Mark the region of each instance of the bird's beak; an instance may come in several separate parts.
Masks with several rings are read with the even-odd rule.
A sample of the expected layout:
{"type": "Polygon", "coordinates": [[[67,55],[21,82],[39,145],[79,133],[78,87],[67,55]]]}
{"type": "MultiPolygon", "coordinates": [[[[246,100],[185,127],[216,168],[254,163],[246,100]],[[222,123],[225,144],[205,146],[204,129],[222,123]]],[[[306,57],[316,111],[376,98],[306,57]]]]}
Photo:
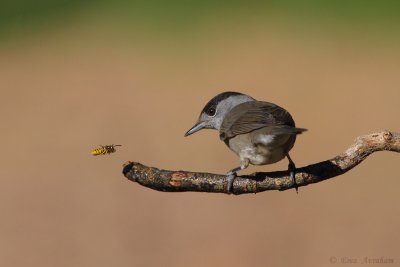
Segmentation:
{"type": "Polygon", "coordinates": [[[197,122],[194,126],[185,133],[185,137],[190,135],[204,128],[205,127],[205,123],[203,122],[197,122]]]}

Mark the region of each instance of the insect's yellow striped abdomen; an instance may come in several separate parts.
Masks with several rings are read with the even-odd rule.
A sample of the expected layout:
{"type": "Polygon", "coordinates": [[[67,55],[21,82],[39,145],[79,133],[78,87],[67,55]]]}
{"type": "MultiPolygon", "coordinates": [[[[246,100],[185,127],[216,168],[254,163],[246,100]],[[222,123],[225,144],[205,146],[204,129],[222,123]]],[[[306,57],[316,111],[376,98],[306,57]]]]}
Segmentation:
{"type": "Polygon", "coordinates": [[[95,156],[109,154],[116,152],[115,146],[120,146],[122,145],[117,145],[111,144],[113,145],[106,145],[104,146],[100,145],[100,148],[94,149],[91,152],[91,154],[95,156]]]}

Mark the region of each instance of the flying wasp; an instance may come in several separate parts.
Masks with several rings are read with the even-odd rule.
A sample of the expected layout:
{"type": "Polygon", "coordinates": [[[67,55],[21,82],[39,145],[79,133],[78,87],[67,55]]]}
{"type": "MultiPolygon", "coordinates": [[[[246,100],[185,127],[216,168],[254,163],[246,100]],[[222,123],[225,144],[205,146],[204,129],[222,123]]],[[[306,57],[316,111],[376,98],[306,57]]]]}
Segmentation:
{"type": "Polygon", "coordinates": [[[120,146],[122,145],[117,145],[111,144],[113,145],[104,145],[106,146],[100,145],[100,148],[93,149],[91,152],[92,155],[95,156],[109,154],[116,152],[115,146],[120,146]]]}

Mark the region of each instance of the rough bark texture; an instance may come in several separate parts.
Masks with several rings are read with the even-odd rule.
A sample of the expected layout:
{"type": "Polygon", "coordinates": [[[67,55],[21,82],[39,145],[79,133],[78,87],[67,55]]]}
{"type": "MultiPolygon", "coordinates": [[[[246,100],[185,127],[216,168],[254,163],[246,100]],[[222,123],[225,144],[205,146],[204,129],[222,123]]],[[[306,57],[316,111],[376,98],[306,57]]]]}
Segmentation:
{"type": "MultiPolygon", "coordinates": [[[[377,151],[389,151],[400,152],[400,133],[385,131],[384,132],[374,133],[357,137],[354,143],[343,153],[331,159],[297,169],[295,178],[296,182],[299,187],[304,186],[338,176],[348,171],[356,166],[364,160],[369,155],[377,151]]],[[[124,164],[123,173],[128,179],[155,190],[166,192],[178,192],[189,191],[219,193],[228,193],[226,189],[227,183],[226,175],[196,172],[162,170],[152,167],[148,167],[136,162],[128,162],[124,164]]],[[[270,190],[286,190],[294,188],[294,184],[287,171],[278,171],[276,172],[261,172],[243,176],[239,176],[235,179],[233,187],[233,194],[255,193],[270,190]]]]}

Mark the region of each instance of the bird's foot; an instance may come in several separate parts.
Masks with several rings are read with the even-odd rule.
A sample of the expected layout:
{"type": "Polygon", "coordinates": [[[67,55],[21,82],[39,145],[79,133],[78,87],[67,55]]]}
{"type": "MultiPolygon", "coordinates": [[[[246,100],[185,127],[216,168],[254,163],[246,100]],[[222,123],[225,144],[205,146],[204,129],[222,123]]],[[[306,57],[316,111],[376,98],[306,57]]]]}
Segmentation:
{"type": "Polygon", "coordinates": [[[234,179],[235,179],[237,175],[236,172],[230,171],[227,174],[227,193],[230,194],[233,192],[233,187],[234,179]]]}
{"type": "Polygon", "coordinates": [[[296,168],[294,163],[292,162],[290,162],[288,166],[288,169],[290,173],[290,177],[293,181],[294,186],[296,190],[296,193],[298,193],[298,185],[295,178],[296,168]]]}

